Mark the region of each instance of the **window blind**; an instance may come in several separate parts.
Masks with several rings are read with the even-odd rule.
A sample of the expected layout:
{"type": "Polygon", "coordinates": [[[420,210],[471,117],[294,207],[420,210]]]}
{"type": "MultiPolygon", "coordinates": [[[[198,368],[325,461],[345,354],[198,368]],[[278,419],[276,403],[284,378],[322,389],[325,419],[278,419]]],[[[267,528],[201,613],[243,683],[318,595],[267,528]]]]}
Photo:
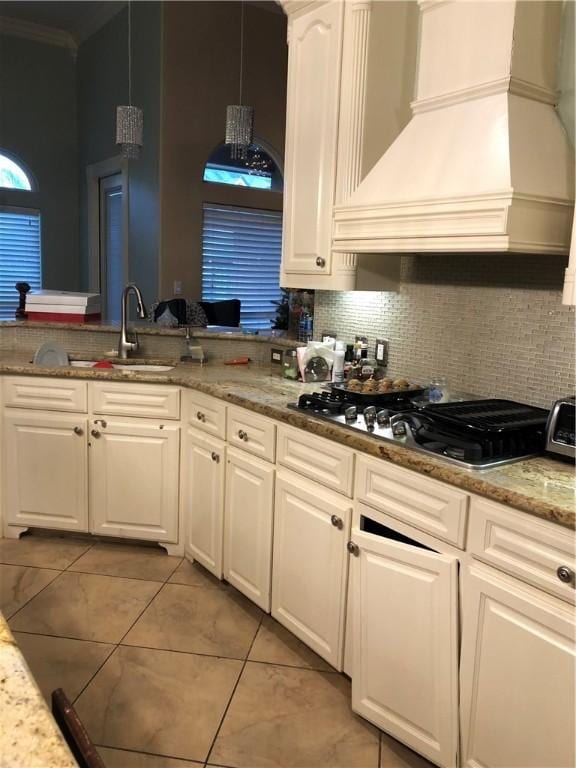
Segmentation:
{"type": "Polygon", "coordinates": [[[0,210],[0,319],[14,319],[14,314],[18,304],[19,296],[14,286],[16,282],[28,282],[33,290],[41,289],[41,256],[40,233],[40,213],[31,211],[13,211],[5,208],[0,210]]]}
{"type": "Polygon", "coordinates": [[[217,301],[236,298],[241,300],[241,325],[248,330],[269,330],[276,313],[276,307],[272,302],[280,299],[279,279],[282,237],[282,212],[205,204],[203,219],[203,263],[202,298],[206,301],[217,301]]]}

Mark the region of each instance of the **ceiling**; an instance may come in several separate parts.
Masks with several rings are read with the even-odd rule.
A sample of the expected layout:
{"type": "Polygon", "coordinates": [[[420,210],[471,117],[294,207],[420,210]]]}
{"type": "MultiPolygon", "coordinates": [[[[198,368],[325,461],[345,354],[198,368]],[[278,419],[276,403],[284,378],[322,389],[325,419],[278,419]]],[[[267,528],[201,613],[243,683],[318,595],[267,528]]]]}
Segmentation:
{"type": "Polygon", "coordinates": [[[64,31],[71,35],[78,44],[88,37],[115,15],[127,4],[121,0],[69,0],[56,2],[52,0],[41,1],[33,0],[1,0],[0,5],[0,16],[64,31]]]}

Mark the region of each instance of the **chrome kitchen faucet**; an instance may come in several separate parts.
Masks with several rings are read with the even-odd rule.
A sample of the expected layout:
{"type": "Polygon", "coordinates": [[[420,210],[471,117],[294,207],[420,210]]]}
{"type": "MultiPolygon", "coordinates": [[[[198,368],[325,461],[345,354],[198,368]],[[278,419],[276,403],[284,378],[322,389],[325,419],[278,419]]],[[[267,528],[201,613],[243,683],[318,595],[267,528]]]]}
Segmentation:
{"type": "Polygon", "coordinates": [[[146,318],[146,310],[140,289],[133,283],[128,283],[123,290],[121,301],[121,329],[118,347],[118,357],[121,359],[127,359],[133,353],[137,352],[139,348],[139,343],[136,331],[134,329],[134,340],[129,342],[127,331],[127,313],[128,297],[130,292],[134,292],[137,300],[137,307],[138,317],[142,319],[146,318]]]}

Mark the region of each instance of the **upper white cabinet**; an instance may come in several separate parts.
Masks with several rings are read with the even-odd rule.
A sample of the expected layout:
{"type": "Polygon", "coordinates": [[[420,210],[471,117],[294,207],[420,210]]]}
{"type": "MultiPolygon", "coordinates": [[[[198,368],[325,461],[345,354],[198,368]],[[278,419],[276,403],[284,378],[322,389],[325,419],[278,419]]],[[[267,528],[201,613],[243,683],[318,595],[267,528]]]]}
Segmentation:
{"type": "Polygon", "coordinates": [[[289,53],[286,144],[282,283],[294,287],[308,275],[305,287],[314,287],[314,277],[320,275],[327,276],[331,274],[331,251],[332,207],[334,200],[338,130],[339,94],[344,14],[344,3],[329,2],[319,6],[300,16],[289,20],[289,53]]]}
{"type": "Polygon", "coordinates": [[[332,251],[333,206],[347,197],[360,181],[362,169],[362,149],[371,6],[370,2],[351,0],[345,3],[333,0],[323,3],[313,3],[292,13],[289,6],[288,35],[289,44],[284,209],[284,222],[281,284],[288,287],[345,290],[360,288],[386,290],[396,286],[397,270],[394,264],[391,275],[386,273],[381,259],[375,274],[368,256],[360,265],[353,253],[337,253],[332,251]]]}
{"type": "Polygon", "coordinates": [[[461,709],[463,754],[462,765],[468,768],[567,768],[575,764],[575,722],[574,718],[576,631],[573,609],[566,603],[479,563],[469,568],[464,577],[461,676],[461,709]]]}

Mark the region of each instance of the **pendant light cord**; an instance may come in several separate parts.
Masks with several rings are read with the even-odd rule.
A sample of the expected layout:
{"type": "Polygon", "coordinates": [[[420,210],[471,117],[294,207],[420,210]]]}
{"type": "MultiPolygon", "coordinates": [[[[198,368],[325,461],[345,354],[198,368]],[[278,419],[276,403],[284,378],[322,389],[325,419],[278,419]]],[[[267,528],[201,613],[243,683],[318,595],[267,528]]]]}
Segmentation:
{"type": "Polygon", "coordinates": [[[244,49],[244,21],[245,5],[244,0],[242,0],[241,5],[241,17],[240,30],[241,34],[240,45],[240,69],[239,92],[239,105],[242,105],[243,73],[244,49]]]}
{"type": "Polygon", "coordinates": [[[128,104],[132,106],[132,54],[131,23],[132,10],[131,7],[131,0],[128,0],[128,77],[129,93],[128,104]]]}

